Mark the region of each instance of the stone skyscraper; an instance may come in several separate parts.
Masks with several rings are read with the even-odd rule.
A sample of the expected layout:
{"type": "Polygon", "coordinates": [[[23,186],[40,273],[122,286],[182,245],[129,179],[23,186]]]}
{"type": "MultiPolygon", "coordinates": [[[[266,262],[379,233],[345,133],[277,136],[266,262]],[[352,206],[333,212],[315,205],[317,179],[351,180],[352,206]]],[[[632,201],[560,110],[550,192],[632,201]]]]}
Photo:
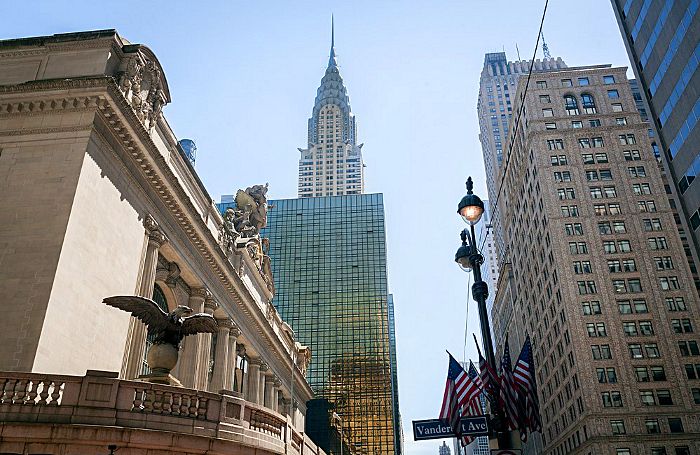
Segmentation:
{"type": "Polygon", "coordinates": [[[362,154],[362,144],[357,145],[356,140],[357,129],[354,115],[351,110],[349,97],[339,70],[334,47],[334,29],[332,35],[329,61],[316,96],[311,118],[308,121],[308,144],[306,149],[298,149],[301,153],[299,164],[298,195],[302,198],[351,194],[362,194],[364,190],[364,176],[362,154]]]}
{"type": "MultiPolygon", "coordinates": [[[[635,75],[641,88],[640,92],[648,109],[649,118],[658,132],[661,151],[660,156],[664,163],[674,194],[678,211],[681,215],[679,228],[682,237],[686,237],[691,245],[689,251],[693,264],[700,264],[700,182],[697,178],[700,174],[700,88],[700,13],[700,0],[670,1],[612,0],[612,4],[635,75]]],[[[696,280],[695,286],[700,292],[700,280],[696,280]]]]}
{"type": "Polygon", "coordinates": [[[501,216],[508,261],[503,263],[492,315],[496,342],[500,345],[499,334],[509,333],[511,346],[520,346],[526,333],[532,336],[543,426],[544,454],[690,454],[699,451],[697,409],[700,404],[700,348],[698,344],[698,299],[648,135],[648,124],[640,119],[624,68],[596,65],[535,74],[523,100],[524,81],[519,82],[513,109],[525,104],[525,114],[518,128],[509,130],[515,139],[510,164],[499,171],[503,178],[501,216]]]}
{"type": "MultiPolygon", "coordinates": [[[[507,147],[507,135],[514,112],[513,107],[514,101],[511,97],[517,87],[517,82],[522,75],[527,76],[530,65],[530,61],[508,61],[504,52],[486,53],[480,79],[480,86],[477,107],[480,129],[480,139],[484,161],[490,207],[496,202],[498,190],[497,177],[505,159],[504,151],[507,147]]],[[[502,254],[502,236],[497,233],[500,222],[496,214],[490,210],[490,241],[489,262],[495,265],[502,254]]],[[[558,57],[535,61],[533,72],[540,72],[565,68],[566,64],[558,57]]],[[[498,268],[494,266],[490,276],[493,282],[498,282],[498,268]]],[[[495,295],[495,288],[490,288],[490,295],[495,295]]]]}

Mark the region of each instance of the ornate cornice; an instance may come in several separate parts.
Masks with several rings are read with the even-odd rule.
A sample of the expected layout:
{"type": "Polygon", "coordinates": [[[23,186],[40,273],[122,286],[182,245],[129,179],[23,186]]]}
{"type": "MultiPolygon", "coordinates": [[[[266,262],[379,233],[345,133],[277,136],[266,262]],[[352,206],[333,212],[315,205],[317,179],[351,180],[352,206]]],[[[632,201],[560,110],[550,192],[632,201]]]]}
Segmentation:
{"type": "MultiPolygon", "coordinates": [[[[22,97],[32,93],[37,99],[22,104],[22,110],[15,101],[16,108],[4,113],[15,115],[27,115],[32,112],[41,112],[50,109],[86,109],[76,97],[56,97],[54,93],[41,93],[57,90],[71,91],[101,89],[101,94],[82,97],[90,99],[89,108],[95,109],[97,113],[95,120],[98,136],[104,135],[111,148],[118,144],[125,154],[112,150],[116,158],[122,160],[131,160],[125,171],[133,174],[136,167],[159,199],[188,241],[208,266],[210,271],[219,281],[234,306],[227,311],[236,313],[241,322],[246,321],[244,325],[257,333],[255,350],[274,357],[281,363],[280,368],[289,369],[293,361],[285,348],[286,344],[277,335],[258,305],[256,299],[250,292],[218,243],[218,235],[213,234],[186,191],[151,137],[151,133],[144,126],[111,77],[100,76],[65,80],[36,81],[10,86],[0,86],[0,95],[16,94],[22,97]]],[[[211,311],[217,305],[213,302],[207,302],[211,311]]],[[[302,388],[310,392],[310,386],[302,384],[302,388]]]]}

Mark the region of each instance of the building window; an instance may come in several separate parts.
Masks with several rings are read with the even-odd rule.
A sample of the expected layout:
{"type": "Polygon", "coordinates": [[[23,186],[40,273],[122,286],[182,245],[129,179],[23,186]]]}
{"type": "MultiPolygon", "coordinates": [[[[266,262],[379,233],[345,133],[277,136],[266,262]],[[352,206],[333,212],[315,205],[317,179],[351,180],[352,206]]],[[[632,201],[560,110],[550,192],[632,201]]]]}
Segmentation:
{"type": "Polygon", "coordinates": [[[648,240],[648,244],[651,250],[664,250],[668,248],[666,238],[664,237],[657,237],[655,238],[649,238],[648,240]]]}
{"type": "Polygon", "coordinates": [[[552,103],[549,95],[539,95],[539,99],[541,103],[546,104],[552,103]]]}
{"type": "Polygon", "coordinates": [[[602,345],[591,345],[592,352],[592,356],[594,360],[605,360],[612,359],[611,351],[609,345],[606,344],[602,345]]]}
{"type": "Polygon", "coordinates": [[[600,302],[598,301],[592,301],[588,302],[583,302],[582,305],[583,314],[586,315],[592,315],[601,314],[601,309],[600,302]]]}
{"type": "Polygon", "coordinates": [[[611,420],[610,423],[613,436],[614,435],[621,435],[626,434],[626,432],[623,420],[611,420]]]}
{"type": "Polygon", "coordinates": [[[553,109],[549,108],[544,108],[546,109],[542,109],[543,118],[544,117],[554,117],[553,109]]]}
{"type": "Polygon", "coordinates": [[[647,433],[652,434],[657,434],[661,432],[660,430],[660,426],[658,420],[659,419],[646,419],[645,421],[645,425],[647,433]]]}
{"type": "Polygon", "coordinates": [[[600,119],[590,119],[589,122],[589,126],[592,128],[596,128],[601,126],[601,122],[600,119]]]}
{"type": "Polygon", "coordinates": [[[670,297],[665,299],[666,306],[668,311],[672,312],[681,311],[686,311],[687,309],[683,297],[676,297],[674,298],[670,297]]]}
{"type": "Polygon", "coordinates": [[[656,401],[652,390],[642,390],[639,392],[641,403],[642,405],[647,406],[652,406],[656,405],[656,401]]]}
{"type": "Polygon", "coordinates": [[[607,90],[608,98],[613,99],[617,99],[619,98],[619,94],[618,90],[615,89],[611,90],[607,90]]]}
{"type": "Polygon", "coordinates": [[[616,125],[620,126],[624,126],[627,125],[627,121],[626,117],[619,117],[621,118],[616,118],[616,125]]]}
{"type": "Polygon", "coordinates": [[[580,111],[579,113],[578,103],[576,99],[573,95],[565,95],[564,98],[565,104],[565,108],[567,115],[579,115],[580,111]]]}
{"type": "Polygon", "coordinates": [[[673,405],[673,401],[671,395],[670,390],[664,389],[656,391],[656,395],[657,401],[659,405],[666,406],[673,405]]]}
{"type": "Polygon", "coordinates": [[[698,345],[697,341],[692,340],[690,341],[678,341],[678,345],[680,352],[681,356],[696,356],[700,355],[700,350],[698,349],[698,345]]]}
{"type": "Polygon", "coordinates": [[[621,395],[619,391],[613,391],[611,392],[602,392],[601,396],[604,407],[623,407],[621,395]]]}
{"type": "Polygon", "coordinates": [[[540,89],[546,89],[547,87],[547,82],[545,81],[537,81],[536,84],[537,88],[540,89]]]}
{"type": "Polygon", "coordinates": [[[585,86],[589,85],[589,81],[588,77],[580,77],[579,76],[578,81],[579,86],[585,86]]]}
{"type": "Polygon", "coordinates": [[[596,108],[593,96],[589,94],[582,94],[581,96],[582,104],[584,111],[585,114],[595,114],[596,112],[596,108]]]}
{"type": "Polygon", "coordinates": [[[692,388],[691,391],[691,393],[693,397],[694,404],[700,404],[700,388],[692,388]]]}
{"type": "Polygon", "coordinates": [[[687,317],[682,319],[671,319],[671,325],[673,332],[678,334],[687,333],[692,333],[693,329],[691,321],[687,317]]]}
{"type": "Polygon", "coordinates": [[[583,128],[583,124],[582,121],[572,121],[572,128],[577,129],[583,128]]]}
{"type": "Polygon", "coordinates": [[[552,122],[553,123],[545,123],[545,128],[548,130],[553,130],[557,129],[557,127],[556,123],[552,122]]]}
{"type": "Polygon", "coordinates": [[[607,85],[610,84],[614,84],[615,82],[614,76],[610,75],[606,76],[603,76],[603,83],[607,85]]]}
{"type": "Polygon", "coordinates": [[[572,87],[572,80],[570,79],[562,79],[561,81],[562,87],[572,87]]]}
{"type": "Polygon", "coordinates": [[[621,103],[612,103],[612,111],[615,112],[623,112],[623,107],[621,103]]]}
{"type": "Polygon", "coordinates": [[[684,430],[681,418],[676,418],[670,417],[668,418],[669,428],[671,433],[682,433],[685,431],[684,430]]]}

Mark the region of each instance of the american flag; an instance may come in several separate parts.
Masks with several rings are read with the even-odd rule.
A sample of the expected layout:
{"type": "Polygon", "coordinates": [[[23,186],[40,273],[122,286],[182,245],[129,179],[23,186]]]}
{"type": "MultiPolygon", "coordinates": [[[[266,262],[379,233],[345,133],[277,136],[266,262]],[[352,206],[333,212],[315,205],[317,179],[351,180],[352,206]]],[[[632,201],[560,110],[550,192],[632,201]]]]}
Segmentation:
{"type": "Polygon", "coordinates": [[[482,415],[483,412],[481,406],[480,396],[483,391],[483,386],[482,381],[474,365],[470,359],[470,365],[468,371],[468,375],[470,379],[474,382],[476,386],[474,392],[469,400],[469,404],[468,408],[469,414],[473,416],[482,415]]]}
{"type": "Polygon", "coordinates": [[[478,395],[478,389],[474,383],[459,363],[448,353],[449,357],[449,366],[442,406],[440,413],[439,418],[447,421],[453,429],[457,430],[461,415],[460,408],[465,409],[476,389],[478,395]]]}
{"type": "MultiPolygon", "coordinates": [[[[470,360],[470,365],[468,371],[468,376],[476,384],[476,390],[469,402],[464,415],[475,416],[483,415],[483,409],[482,409],[480,396],[483,391],[481,379],[473,363],[470,360]]],[[[470,436],[462,436],[462,447],[470,444],[475,438],[470,436]]]]}
{"type": "MultiPolygon", "coordinates": [[[[530,337],[527,336],[519,357],[516,363],[513,377],[516,384],[522,388],[525,401],[525,410],[524,427],[531,432],[540,431],[542,426],[540,417],[535,376],[534,361],[530,337]]],[[[520,436],[526,438],[527,436],[523,434],[520,436]]]]}
{"type": "Polygon", "coordinates": [[[518,410],[518,395],[516,386],[513,378],[511,358],[507,336],[504,347],[504,353],[501,364],[500,402],[501,407],[505,410],[506,425],[508,429],[513,430],[519,427],[520,416],[518,410]]]}
{"type": "Polygon", "coordinates": [[[479,376],[483,390],[487,393],[488,397],[495,406],[499,395],[498,390],[498,378],[493,366],[488,363],[481,353],[476,337],[474,337],[479,357],[479,376]]]}

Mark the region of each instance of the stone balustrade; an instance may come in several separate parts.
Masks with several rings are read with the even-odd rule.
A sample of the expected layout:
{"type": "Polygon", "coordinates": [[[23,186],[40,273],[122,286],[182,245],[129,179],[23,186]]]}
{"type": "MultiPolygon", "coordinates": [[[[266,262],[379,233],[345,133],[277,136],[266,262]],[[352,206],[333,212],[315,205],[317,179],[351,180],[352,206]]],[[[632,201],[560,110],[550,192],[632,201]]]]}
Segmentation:
{"type": "Polygon", "coordinates": [[[74,446],[85,452],[88,445],[95,448],[86,452],[102,453],[108,444],[116,444],[120,449],[120,455],[143,453],[145,449],[171,450],[180,453],[259,453],[302,455],[326,455],[306,435],[292,427],[290,418],[257,404],[246,401],[236,392],[214,393],[170,386],[118,379],[116,372],[88,371],[84,377],[12,372],[0,372],[0,453],[26,453],[28,446],[45,454],[69,453],[74,446]],[[96,425],[101,431],[94,431],[96,425]]]}

